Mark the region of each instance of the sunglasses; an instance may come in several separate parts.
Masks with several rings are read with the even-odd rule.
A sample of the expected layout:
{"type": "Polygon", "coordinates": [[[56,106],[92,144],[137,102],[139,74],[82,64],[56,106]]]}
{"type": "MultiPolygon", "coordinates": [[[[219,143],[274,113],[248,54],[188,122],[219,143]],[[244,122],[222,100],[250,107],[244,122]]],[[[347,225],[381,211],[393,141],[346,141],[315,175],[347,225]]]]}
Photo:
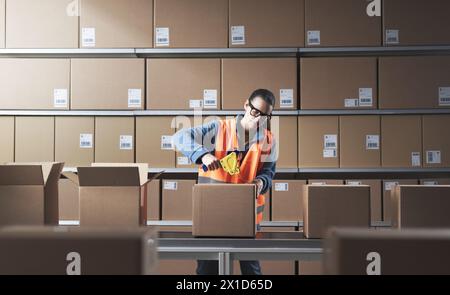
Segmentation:
{"type": "Polygon", "coordinates": [[[248,103],[251,109],[250,111],[250,115],[256,118],[260,117],[264,117],[268,119],[269,120],[271,120],[272,116],[272,114],[267,114],[261,111],[252,105],[251,101],[248,101],[248,103]]]}

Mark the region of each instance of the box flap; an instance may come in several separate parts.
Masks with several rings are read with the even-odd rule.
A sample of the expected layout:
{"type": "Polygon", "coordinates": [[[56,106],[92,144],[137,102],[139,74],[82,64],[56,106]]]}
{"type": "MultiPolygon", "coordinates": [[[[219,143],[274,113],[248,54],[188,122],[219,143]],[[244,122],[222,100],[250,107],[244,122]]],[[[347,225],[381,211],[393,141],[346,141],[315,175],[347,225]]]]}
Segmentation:
{"type": "Polygon", "coordinates": [[[44,180],[43,173],[41,165],[19,164],[10,163],[5,165],[0,165],[0,185],[44,185],[44,180]]]}
{"type": "Polygon", "coordinates": [[[79,179],[77,174],[73,172],[65,172],[63,173],[62,174],[62,175],[72,182],[78,186],[79,186],[79,179]]]}
{"type": "Polygon", "coordinates": [[[44,178],[44,182],[46,185],[48,184],[57,182],[60,178],[64,165],[65,164],[60,162],[54,163],[45,163],[42,165],[42,169],[44,178]]]}
{"type": "Polygon", "coordinates": [[[79,184],[81,187],[92,186],[141,186],[139,171],[138,167],[78,167],[79,184]]]}
{"type": "Polygon", "coordinates": [[[139,171],[139,177],[140,185],[144,185],[147,181],[148,177],[148,164],[142,163],[92,163],[92,167],[137,167],[139,171]]]}

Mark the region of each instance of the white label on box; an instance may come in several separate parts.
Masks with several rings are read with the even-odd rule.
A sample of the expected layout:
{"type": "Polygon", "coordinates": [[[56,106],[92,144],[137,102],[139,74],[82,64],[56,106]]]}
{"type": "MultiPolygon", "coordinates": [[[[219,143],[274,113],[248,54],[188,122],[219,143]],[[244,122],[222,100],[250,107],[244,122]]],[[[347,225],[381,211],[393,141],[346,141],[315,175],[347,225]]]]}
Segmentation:
{"type": "Polygon", "coordinates": [[[170,44],[169,32],[169,28],[167,27],[160,27],[155,29],[155,46],[169,46],[170,44]]]}
{"type": "Polygon", "coordinates": [[[215,89],[205,89],[204,92],[203,98],[203,102],[204,108],[210,108],[214,109],[217,108],[218,103],[217,102],[217,97],[218,91],[215,89]]]}
{"type": "Polygon", "coordinates": [[[231,41],[232,45],[245,45],[246,42],[245,37],[245,26],[231,26],[231,41]]]}
{"type": "Polygon", "coordinates": [[[167,136],[163,135],[161,138],[161,150],[174,150],[173,137],[171,136],[167,136]]]}
{"type": "Polygon", "coordinates": [[[337,145],[338,137],[336,134],[332,134],[330,135],[324,135],[324,149],[337,149],[337,145]]]}
{"type": "Polygon", "coordinates": [[[275,191],[289,191],[289,183],[275,183],[275,191]]]}
{"type": "Polygon", "coordinates": [[[180,165],[190,165],[191,163],[188,157],[182,156],[181,157],[177,157],[177,164],[180,165]]]}
{"type": "Polygon", "coordinates": [[[439,106],[450,106],[450,87],[439,87],[439,106]]]}
{"type": "Polygon", "coordinates": [[[177,186],[178,182],[174,181],[164,181],[163,189],[166,190],[177,190],[177,186]]]}
{"type": "Polygon", "coordinates": [[[441,164],[441,151],[428,151],[426,152],[427,164],[441,164]]]}
{"type": "Polygon", "coordinates": [[[436,181],[425,181],[424,180],[423,185],[428,186],[434,186],[438,185],[438,182],[436,181]]]}
{"type": "Polygon", "coordinates": [[[280,89],[280,107],[283,108],[293,108],[294,106],[294,90],[292,89],[280,89]]]}
{"type": "Polygon", "coordinates": [[[68,107],[68,90],[66,89],[54,89],[54,107],[57,108],[64,108],[68,107]]]}
{"type": "Polygon", "coordinates": [[[399,185],[399,182],[385,182],[385,191],[392,191],[396,185],[399,185]]]}
{"type": "Polygon", "coordinates": [[[348,108],[354,108],[359,106],[359,99],[345,99],[345,107],[348,108]]]}
{"type": "Polygon", "coordinates": [[[311,185],[326,185],[326,182],[312,182],[311,185]]]}
{"type": "Polygon", "coordinates": [[[192,109],[196,109],[203,108],[203,100],[190,100],[189,103],[189,108],[192,109]]]}
{"type": "Polygon", "coordinates": [[[371,88],[359,88],[359,106],[362,107],[372,107],[373,105],[373,89],[371,88]]]}
{"type": "Polygon", "coordinates": [[[380,136],[378,135],[367,135],[366,138],[366,149],[369,150],[379,150],[380,136]]]}
{"type": "Polygon", "coordinates": [[[85,149],[89,149],[93,148],[93,134],[80,134],[80,148],[85,149]]]}
{"type": "Polygon", "coordinates": [[[316,30],[317,31],[308,31],[307,34],[308,45],[320,45],[321,42],[320,37],[321,39],[320,31],[316,30]]]}
{"type": "Polygon", "coordinates": [[[421,153],[419,152],[412,152],[411,157],[411,165],[414,167],[420,167],[421,165],[421,153]]]}
{"type": "Polygon", "coordinates": [[[82,28],[82,47],[95,47],[96,45],[96,33],[95,28],[82,28]]]}
{"type": "Polygon", "coordinates": [[[335,158],[337,157],[337,153],[336,149],[324,149],[323,152],[323,158],[335,158]]]}
{"type": "Polygon", "coordinates": [[[348,180],[347,185],[352,186],[358,186],[362,185],[362,182],[360,181],[349,181],[348,180]]]}
{"type": "Polygon", "coordinates": [[[136,108],[136,107],[140,108],[142,105],[142,90],[140,89],[128,89],[128,107],[131,108],[136,108]]]}
{"type": "Polygon", "coordinates": [[[386,44],[399,44],[399,30],[386,30],[386,44]]]}
{"type": "Polygon", "coordinates": [[[132,150],[133,148],[133,136],[129,135],[120,135],[120,150],[132,150]]]}

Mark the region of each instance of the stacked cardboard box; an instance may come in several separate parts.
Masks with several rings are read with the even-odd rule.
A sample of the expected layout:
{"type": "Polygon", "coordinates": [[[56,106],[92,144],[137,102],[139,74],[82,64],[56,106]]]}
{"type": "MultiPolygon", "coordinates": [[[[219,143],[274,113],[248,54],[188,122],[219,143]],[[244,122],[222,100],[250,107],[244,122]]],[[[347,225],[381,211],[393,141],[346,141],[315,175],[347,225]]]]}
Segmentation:
{"type": "Polygon", "coordinates": [[[304,47],[304,0],[229,0],[229,14],[230,36],[229,41],[230,47],[304,47]]]}
{"type": "Polygon", "coordinates": [[[396,186],[399,185],[416,185],[418,184],[418,180],[408,179],[400,179],[396,180],[384,180],[383,183],[383,221],[387,222],[391,222],[392,218],[392,214],[393,206],[391,200],[391,196],[394,191],[396,186]]]}
{"type": "Polygon", "coordinates": [[[5,17],[6,17],[5,13],[6,5],[5,7],[6,0],[0,0],[0,48],[5,48],[5,17]]]}
{"type": "Polygon", "coordinates": [[[161,211],[160,213],[161,206],[161,181],[158,179],[154,180],[148,184],[147,197],[147,220],[153,220],[151,221],[160,220],[161,218],[161,211]]]}
{"type": "MultiPolygon", "coordinates": [[[[27,0],[15,0],[11,1],[7,1],[6,10],[6,48],[78,48],[78,11],[77,7],[78,1],[68,0],[45,0],[41,1],[27,0]]],[[[1,1],[0,4],[4,6],[5,1],[1,1]]]]}
{"type": "Polygon", "coordinates": [[[154,36],[155,40],[154,47],[189,48],[226,48],[228,44],[227,40],[228,30],[228,0],[193,0],[189,1],[181,0],[154,0],[154,19],[155,31],[154,36]]]}
{"type": "Polygon", "coordinates": [[[2,140],[0,143],[0,163],[13,162],[14,160],[14,151],[15,129],[15,117],[0,117],[0,134],[2,134],[2,140]]]}
{"type": "Polygon", "coordinates": [[[370,186],[370,196],[371,218],[371,222],[378,222],[382,221],[383,216],[382,205],[383,200],[382,195],[382,180],[347,180],[346,183],[348,185],[366,185],[370,186]]]}
{"type": "Polygon", "coordinates": [[[15,122],[16,122],[15,131],[15,162],[50,162],[54,161],[54,141],[55,121],[54,117],[16,117],[15,122]]]}
{"type": "Polygon", "coordinates": [[[196,182],[195,180],[173,180],[163,179],[162,182],[162,220],[177,220],[188,221],[192,220],[192,189],[196,182]]]}
{"type": "Polygon", "coordinates": [[[306,181],[302,180],[274,180],[272,183],[272,221],[303,221],[303,206],[302,202],[303,186],[306,185],[306,181]]]}
{"type": "Polygon", "coordinates": [[[89,48],[93,47],[104,48],[114,48],[127,47],[125,48],[153,47],[153,0],[80,0],[80,48],[89,48]]]}
{"type": "Polygon", "coordinates": [[[450,115],[436,115],[434,116],[423,116],[423,162],[424,167],[450,167],[450,138],[447,127],[450,123],[450,115]]]}
{"type": "Polygon", "coordinates": [[[312,179],[308,180],[308,185],[343,185],[344,183],[344,181],[343,180],[325,179],[312,179]]]}
{"type": "Polygon", "coordinates": [[[298,122],[297,117],[274,117],[271,122],[271,130],[277,141],[276,152],[275,150],[273,155],[276,157],[277,164],[277,168],[297,168],[298,162],[297,158],[298,154],[298,150],[297,146],[298,142],[297,139],[294,135],[298,133],[298,122]]]}
{"type": "Polygon", "coordinates": [[[377,59],[369,57],[340,57],[338,58],[302,58],[300,62],[301,66],[301,75],[300,80],[301,88],[301,109],[376,109],[378,101],[377,78],[377,59]]]}

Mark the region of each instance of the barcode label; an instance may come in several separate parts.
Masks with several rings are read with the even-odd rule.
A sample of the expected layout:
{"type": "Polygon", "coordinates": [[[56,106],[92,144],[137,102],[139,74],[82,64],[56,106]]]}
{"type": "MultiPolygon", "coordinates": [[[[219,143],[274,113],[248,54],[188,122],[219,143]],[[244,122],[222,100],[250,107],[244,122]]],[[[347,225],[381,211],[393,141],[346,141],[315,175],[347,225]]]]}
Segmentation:
{"type": "Polygon", "coordinates": [[[412,152],[411,157],[411,163],[412,167],[420,167],[421,165],[421,153],[419,152],[412,152]]]}
{"type": "Polygon", "coordinates": [[[164,181],[163,188],[165,190],[177,190],[178,184],[177,186],[178,182],[174,181],[164,181]]]}
{"type": "Polygon", "coordinates": [[[385,191],[391,191],[396,187],[394,186],[399,185],[399,182],[385,182],[385,191]]]}
{"type": "Polygon", "coordinates": [[[280,107],[283,108],[293,108],[294,106],[294,90],[292,89],[280,89],[280,107]]]}
{"type": "Polygon", "coordinates": [[[93,134],[80,134],[80,148],[85,149],[89,149],[93,148],[93,134]]]}
{"type": "Polygon", "coordinates": [[[316,31],[318,30],[314,31],[308,31],[307,33],[307,37],[308,45],[320,45],[321,42],[320,37],[320,31],[316,31]]]}
{"type": "Polygon", "coordinates": [[[215,89],[204,89],[203,102],[204,108],[217,108],[217,97],[218,91],[215,89]]]}
{"type": "Polygon", "coordinates": [[[120,135],[120,140],[119,144],[120,150],[132,150],[133,148],[133,136],[127,135],[120,135]]]}
{"type": "Polygon", "coordinates": [[[128,107],[131,108],[140,108],[142,105],[142,90],[140,89],[128,89],[128,107]]]}
{"type": "Polygon", "coordinates": [[[349,181],[348,180],[347,185],[352,186],[358,186],[362,185],[362,182],[360,181],[349,181]]]}
{"type": "Polygon", "coordinates": [[[428,186],[434,186],[438,185],[438,182],[436,181],[425,181],[424,180],[423,185],[428,186]]]}
{"type": "Polygon", "coordinates": [[[155,46],[168,46],[170,45],[169,32],[169,28],[167,27],[160,27],[155,29],[155,46]]]}
{"type": "Polygon", "coordinates": [[[198,109],[203,108],[203,101],[201,100],[190,100],[189,103],[189,108],[192,109],[198,109]]]}
{"type": "Polygon", "coordinates": [[[362,107],[372,107],[373,105],[373,89],[371,88],[360,88],[359,91],[359,106],[362,107]]]}
{"type": "Polygon", "coordinates": [[[174,150],[173,137],[171,136],[165,136],[165,135],[161,137],[161,150],[174,150]]]}
{"type": "Polygon", "coordinates": [[[441,164],[441,151],[428,151],[426,152],[427,164],[441,164]]]}
{"type": "Polygon", "coordinates": [[[327,149],[337,149],[337,145],[338,137],[336,134],[331,134],[333,135],[324,135],[324,148],[327,149]]]}
{"type": "Polygon", "coordinates": [[[245,37],[245,26],[232,26],[231,29],[231,41],[232,45],[245,45],[246,42],[245,37]]]}
{"type": "Polygon", "coordinates": [[[367,135],[366,138],[366,149],[369,150],[379,150],[379,139],[380,139],[379,135],[367,135]]]}
{"type": "Polygon", "coordinates": [[[344,104],[345,107],[348,108],[354,108],[359,106],[359,99],[345,99],[344,104]]]}
{"type": "Polygon", "coordinates": [[[82,47],[95,47],[96,45],[96,33],[95,28],[82,28],[82,47]]]}
{"type": "Polygon", "coordinates": [[[399,44],[399,30],[386,30],[386,44],[399,44]]]}
{"type": "Polygon", "coordinates": [[[68,90],[66,89],[54,89],[54,107],[57,108],[64,108],[68,107],[68,90]]]}
{"type": "Polygon", "coordinates": [[[177,157],[177,164],[180,165],[190,165],[191,163],[188,157],[183,156],[181,157],[177,157]]]}
{"type": "Polygon", "coordinates": [[[337,153],[336,149],[324,149],[323,152],[323,158],[335,158],[337,157],[337,153]]]}
{"type": "Polygon", "coordinates": [[[450,87],[439,87],[439,106],[450,106],[450,87]]]}
{"type": "Polygon", "coordinates": [[[275,183],[275,191],[289,191],[289,183],[275,183]]]}

